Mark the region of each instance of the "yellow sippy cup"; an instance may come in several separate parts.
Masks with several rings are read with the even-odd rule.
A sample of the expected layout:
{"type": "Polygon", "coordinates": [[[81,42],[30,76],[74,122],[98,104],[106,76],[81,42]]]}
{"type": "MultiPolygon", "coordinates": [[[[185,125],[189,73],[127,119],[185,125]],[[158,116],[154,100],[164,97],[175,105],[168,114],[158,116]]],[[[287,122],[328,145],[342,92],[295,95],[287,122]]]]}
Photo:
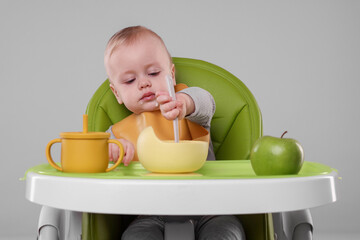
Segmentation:
{"type": "Polygon", "coordinates": [[[97,173],[110,171],[116,168],[121,162],[123,158],[124,152],[123,148],[120,142],[109,138],[111,133],[99,132],[88,132],[88,124],[87,115],[83,115],[83,132],[66,132],[60,133],[60,138],[51,140],[46,147],[46,157],[51,166],[60,171],[76,173],[97,173]],[[109,159],[108,146],[109,143],[114,143],[118,145],[120,149],[120,155],[118,160],[113,166],[108,168],[109,159]],[[53,160],[51,156],[51,148],[54,143],[61,143],[61,166],[58,166],[53,160]]]}

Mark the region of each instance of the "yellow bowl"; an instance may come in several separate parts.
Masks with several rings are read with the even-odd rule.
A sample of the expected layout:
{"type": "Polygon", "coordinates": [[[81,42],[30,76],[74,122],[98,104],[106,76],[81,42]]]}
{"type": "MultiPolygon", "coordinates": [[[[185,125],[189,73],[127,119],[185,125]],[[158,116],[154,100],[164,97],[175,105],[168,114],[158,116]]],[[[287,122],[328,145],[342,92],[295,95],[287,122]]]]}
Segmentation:
{"type": "Polygon", "coordinates": [[[152,127],[148,127],[142,131],[137,140],[137,151],[139,160],[146,170],[157,173],[187,173],[196,171],[202,167],[206,160],[208,152],[208,143],[203,141],[180,141],[178,144],[173,141],[163,141],[157,138],[152,127]]]}

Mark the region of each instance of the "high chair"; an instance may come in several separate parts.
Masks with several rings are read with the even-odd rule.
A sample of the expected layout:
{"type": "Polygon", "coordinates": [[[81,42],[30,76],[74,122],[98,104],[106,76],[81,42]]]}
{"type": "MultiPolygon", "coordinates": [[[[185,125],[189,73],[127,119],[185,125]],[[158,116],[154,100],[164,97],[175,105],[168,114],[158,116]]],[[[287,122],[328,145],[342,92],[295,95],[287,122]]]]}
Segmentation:
{"type": "MultiPolygon", "coordinates": [[[[251,148],[255,140],[262,136],[262,118],[257,102],[246,86],[237,78],[222,68],[204,61],[182,58],[173,58],[176,69],[176,82],[203,88],[212,94],[216,103],[216,111],[211,124],[211,136],[217,163],[206,163],[199,173],[205,175],[197,179],[165,178],[145,179],[143,183],[161,184],[165,181],[179,187],[180,193],[184,186],[196,188],[198,183],[205,184],[209,190],[193,192],[199,198],[203,197],[204,204],[212,204],[217,197],[213,191],[217,189],[220,191],[233,185],[233,189],[228,193],[229,199],[224,202],[219,202],[219,209],[214,205],[205,209],[179,202],[172,208],[160,206],[150,205],[136,207],[131,205],[125,210],[122,202],[113,202],[104,206],[96,203],[106,201],[113,195],[106,193],[106,188],[124,186],[128,183],[133,187],[143,187],[138,180],[143,178],[131,174],[126,178],[127,171],[142,171],[140,163],[133,163],[127,168],[120,166],[125,175],[116,179],[106,176],[106,179],[80,178],[70,174],[54,173],[55,177],[43,176],[44,171],[29,170],[27,177],[27,198],[31,201],[44,205],[39,220],[39,239],[89,239],[93,240],[120,239],[122,233],[137,214],[170,215],[207,215],[236,214],[243,224],[247,239],[263,240],[274,239],[312,239],[313,224],[308,208],[318,206],[336,201],[335,186],[336,173],[327,167],[309,163],[304,164],[304,174],[299,172],[299,177],[291,176],[287,180],[282,177],[258,177],[254,175],[248,161],[251,148]],[[61,188],[62,193],[67,192],[64,181],[76,191],[80,191],[78,198],[83,197],[82,187],[93,182],[101,182],[101,188],[96,184],[92,187],[95,192],[89,200],[76,205],[67,200],[67,196],[56,195],[58,191],[39,197],[37,193],[41,189],[61,188]],[[285,200],[293,198],[291,191],[284,190],[284,183],[288,189],[298,188],[302,196],[294,202],[285,200]],[[206,176],[207,171],[216,165],[224,167],[213,176],[206,176]],[[243,198],[249,197],[250,204],[245,207],[235,204],[243,198]],[[246,174],[236,168],[230,167],[232,163],[247,166],[246,174]],[[110,213],[112,208],[118,213],[124,213],[120,215],[110,213]],[[319,167],[319,172],[313,173],[315,167],[319,167]],[[245,192],[237,192],[247,188],[252,188],[245,192]],[[226,184],[225,187],[215,187],[220,184],[226,184]],[[256,192],[259,184],[263,186],[256,192]],[[245,174],[238,178],[237,174],[245,174]],[[99,205],[94,207],[90,204],[99,205]],[[183,185],[185,180],[187,185],[183,185]]],[[[128,110],[117,102],[110,89],[108,79],[98,89],[88,104],[87,111],[89,118],[89,131],[105,131],[112,125],[130,114],[128,110]]],[[[164,196],[168,197],[169,201],[178,201],[176,193],[167,192],[164,196]]],[[[156,195],[146,195],[143,200],[151,203],[156,195]]],[[[165,232],[176,235],[178,230],[165,232]]],[[[175,225],[175,229],[182,229],[181,225],[175,225]]],[[[193,230],[191,224],[184,227],[193,230]]],[[[124,194],[123,199],[133,196],[124,194]]],[[[190,239],[195,239],[190,232],[190,239]]]]}

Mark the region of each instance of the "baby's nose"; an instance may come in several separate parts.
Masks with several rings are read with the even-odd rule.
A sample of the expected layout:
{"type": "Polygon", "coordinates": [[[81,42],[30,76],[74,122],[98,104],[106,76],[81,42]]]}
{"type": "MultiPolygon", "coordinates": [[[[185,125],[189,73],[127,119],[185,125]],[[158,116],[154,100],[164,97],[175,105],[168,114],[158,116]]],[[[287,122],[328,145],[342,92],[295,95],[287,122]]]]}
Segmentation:
{"type": "Polygon", "coordinates": [[[143,88],[151,86],[151,82],[146,77],[142,77],[139,82],[139,88],[143,88]]]}

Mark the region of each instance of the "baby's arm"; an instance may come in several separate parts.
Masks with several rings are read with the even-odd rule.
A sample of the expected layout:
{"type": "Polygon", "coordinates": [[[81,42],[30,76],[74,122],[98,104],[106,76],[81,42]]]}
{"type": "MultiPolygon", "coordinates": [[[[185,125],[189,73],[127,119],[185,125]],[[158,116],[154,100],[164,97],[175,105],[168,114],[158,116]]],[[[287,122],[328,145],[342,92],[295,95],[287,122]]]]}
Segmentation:
{"type": "Polygon", "coordinates": [[[200,125],[207,129],[209,132],[212,118],[215,112],[216,108],[215,102],[213,96],[207,91],[199,87],[191,87],[184,89],[178,93],[183,93],[189,95],[192,99],[195,105],[195,110],[190,115],[186,115],[187,119],[200,125]]]}

